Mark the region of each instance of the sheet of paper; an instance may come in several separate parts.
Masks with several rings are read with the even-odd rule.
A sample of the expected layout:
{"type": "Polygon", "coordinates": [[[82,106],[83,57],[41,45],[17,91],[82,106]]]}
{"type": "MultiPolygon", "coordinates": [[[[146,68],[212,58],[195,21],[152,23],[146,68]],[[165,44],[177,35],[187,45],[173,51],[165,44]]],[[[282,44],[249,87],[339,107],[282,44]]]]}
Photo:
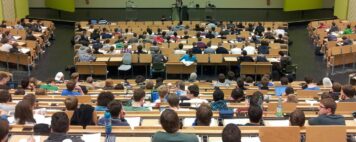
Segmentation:
{"type": "Polygon", "coordinates": [[[245,125],[245,124],[250,122],[249,119],[245,118],[247,119],[243,118],[245,119],[224,119],[223,122],[224,126],[231,123],[234,124],[241,125],[245,125]]]}
{"type": "Polygon", "coordinates": [[[140,126],[141,118],[139,117],[127,117],[124,119],[126,119],[132,129],[134,128],[132,127],[136,127],[140,126]]]}
{"type": "Polygon", "coordinates": [[[289,126],[289,120],[266,120],[264,121],[266,126],[289,126]]]}
{"type": "Polygon", "coordinates": [[[34,115],[34,119],[35,119],[37,124],[43,123],[46,124],[50,125],[51,123],[51,117],[45,117],[44,115],[40,115],[36,114],[34,115]]]}
{"type": "Polygon", "coordinates": [[[99,142],[101,137],[101,133],[96,133],[94,134],[82,134],[84,135],[80,138],[86,142],[99,142]]]}
{"type": "Polygon", "coordinates": [[[241,140],[241,142],[260,142],[260,141],[259,137],[242,137],[241,140]]]}

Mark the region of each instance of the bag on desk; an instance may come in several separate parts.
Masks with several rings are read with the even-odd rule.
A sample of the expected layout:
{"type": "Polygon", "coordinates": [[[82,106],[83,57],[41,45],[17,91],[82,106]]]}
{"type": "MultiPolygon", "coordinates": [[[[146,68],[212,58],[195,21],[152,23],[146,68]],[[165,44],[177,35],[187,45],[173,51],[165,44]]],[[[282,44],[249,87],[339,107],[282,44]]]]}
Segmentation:
{"type": "Polygon", "coordinates": [[[227,110],[220,110],[219,113],[219,117],[222,118],[233,118],[234,114],[234,111],[230,109],[225,109],[227,110]]]}

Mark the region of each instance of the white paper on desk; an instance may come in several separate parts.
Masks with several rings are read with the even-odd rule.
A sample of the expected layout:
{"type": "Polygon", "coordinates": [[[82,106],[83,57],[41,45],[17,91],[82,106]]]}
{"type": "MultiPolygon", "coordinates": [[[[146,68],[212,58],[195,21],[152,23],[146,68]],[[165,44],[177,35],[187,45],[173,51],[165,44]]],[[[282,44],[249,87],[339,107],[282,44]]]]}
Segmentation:
{"type": "Polygon", "coordinates": [[[266,127],[267,126],[289,126],[289,120],[265,120],[266,127]]]}
{"type": "MultiPolygon", "coordinates": [[[[41,142],[41,136],[33,136],[33,137],[35,141],[36,142],[41,142]]],[[[19,142],[26,142],[29,140],[26,140],[32,136],[27,136],[29,137],[19,140],[19,142]]]]}
{"type": "Polygon", "coordinates": [[[36,114],[34,115],[34,119],[35,119],[37,124],[42,123],[46,124],[51,125],[51,117],[47,117],[47,119],[44,115],[40,115],[36,114]]]}
{"type": "Polygon", "coordinates": [[[82,134],[84,135],[80,138],[86,142],[99,142],[101,137],[101,133],[96,133],[94,134],[82,134]]]}
{"type": "Polygon", "coordinates": [[[306,100],[304,101],[312,106],[319,101],[311,100],[306,100]]]}
{"type": "Polygon", "coordinates": [[[241,137],[241,142],[260,142],[260,141],[259,137],[241,137]]]}
{"type": "Polygon", "coordinates": [[[30,50],[29,48],[20,48],[19,50],[20,52],[25,54],[31,51],[30,50]]]}
{"type": "Polygon", "coordinates": [[[18,40],[22,37],[20,36],[14,36],[12,37],[16,40],[18,40]]]}
{"type": "Polygon", "coordinates": [[[245,118],[241,119],[224,119],[223,121],[224,125],[231,124],[229,123],[240,125],[245,125],[245,124],[250,122],[249,119],[245,118]]]}
{"type": "Polygon", "coordinates": [[[182,62],[185,66],[189,66],[193,64],[195,62],[182,60],[182,62]]]}
{"type": "Polygon", "coordinates": [[[125,118],[129,124],[131,128],[140,126],[141,118],[139,117],[127,117],[125,118]]]}

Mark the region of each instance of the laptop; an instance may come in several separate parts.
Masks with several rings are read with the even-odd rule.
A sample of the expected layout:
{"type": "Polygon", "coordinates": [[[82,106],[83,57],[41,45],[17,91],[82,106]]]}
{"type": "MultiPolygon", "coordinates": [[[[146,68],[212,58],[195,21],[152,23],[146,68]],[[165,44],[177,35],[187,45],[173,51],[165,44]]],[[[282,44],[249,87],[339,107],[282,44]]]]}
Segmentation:
{"type": "Polygon", "coordinates": [[[278,96],[282,96],[284,94],[287,87],[288,86],[275,86],[275,95],[278,96]]]}

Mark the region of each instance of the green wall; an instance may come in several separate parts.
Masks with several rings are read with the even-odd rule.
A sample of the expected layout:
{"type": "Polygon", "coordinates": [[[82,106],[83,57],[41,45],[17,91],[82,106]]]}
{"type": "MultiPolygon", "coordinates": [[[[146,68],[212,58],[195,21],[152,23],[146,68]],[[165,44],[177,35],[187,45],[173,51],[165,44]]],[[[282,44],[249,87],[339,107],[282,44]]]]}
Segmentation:
{"type": "Polygon", "coordinates": [[[0,21],[4,20],[3,19],[3,12],[2,5],[2,1],[0,0],[0,21]]]}
{"type": "Polygon", "coordinates": [[[26,0],[15,0],[15,4],[16,18],[23,18],[27,16],[28,14],[29,16],[29,4],[28,2],[30,1],[26,0]]]}
{"type": "MultiPolygon", "coordinates": [[[[217,8],[284,8],[284,0],[271,0],[271,4],[272,5],[268,6],[266,0],[210,0],[212,4],[215,4],[217,8]]],[[[126,8],[126,0],[89,0],[89,4],[86,4],[86,0],[75,0],[75,6],[78,8],[126,8]]],[[[136,8],[171,8],[175,0],[130,0],[135,2],[136,8]]],[[[207,0],[183,0],[184,4],[189,6],[187,7],[195,7],[196,4],[200,4],[200,8],[205,8],[207,0]]],[[[45,8],[45,0],[30,0],[30,8],[45,8]]],[[[323,8],[331,8],[334,4],[334,0],[323,0],[323,8]]],[[[294,0],[297,1],[299,0],[294,0]]]]}
{"type": "Polygon", "coordinates": [[[348,8],[349,0],[335,0],[335,2],[334,15],[338,17],[340,19],[347,19],[348,12],[348,8]]]}
{"type": "Polygon", "coordinates": [[[323,6],[323,0],[285,0],[284,5],[284,11],[291,11],[306,10],[317,9],[321,9],[323,6]]]}
{"type": "Polygon", "coordinates": [[[64,11],[73,12],[75,11],[75,4],[74,0],[46,0],[45,3],[46,7],[50,8],[64,11]]]}

